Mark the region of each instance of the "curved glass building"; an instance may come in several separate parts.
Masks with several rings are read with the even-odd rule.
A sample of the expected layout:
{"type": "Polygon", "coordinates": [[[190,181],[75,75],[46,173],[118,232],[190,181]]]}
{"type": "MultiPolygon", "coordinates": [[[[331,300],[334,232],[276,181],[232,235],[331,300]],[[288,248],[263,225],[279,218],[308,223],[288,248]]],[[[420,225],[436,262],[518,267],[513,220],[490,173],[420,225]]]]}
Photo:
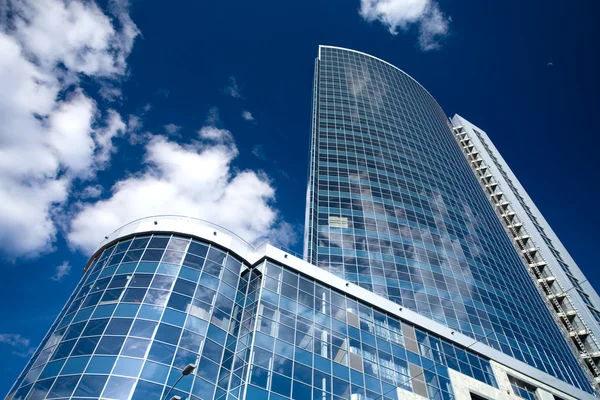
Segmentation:
{"type": "Polygon", "coordinates": [[[562,380],[446,327],[270,245],[254,248],[227,230],[186,217],[161,216],[139,220],[125,226],[110,235],[92,257],[78,286],[8,395],[9,400],[75,399],[148,400],[172,399],[209,400],[237,399],[254,400],[391,400],[425,398],[439,400],[470,399],[473,393],[503,400],[506,392],[520,393],[524,398],[593,399],[591,386],[566,356],[560,364],[574,369],[571,376],[562,380]],[[183,377],[184,368],[192,363],[196,370],[183,377]]]}
{"type": "Polygon", "coordinates": [[[8,394],[6,400],[171,400],[175,395],[184,400],[396,400],[404,399],[461,400],[485,399],[596,400],[594,375],[600,356],[591,325],[600,301],[571,259],[533,208],[483,132],[458,116],[453,127],[431,95],[408,75],[382,60],[351,50],[321,46],[316,64],[312,142],[304,260],[268,244],[254,247],[232,233],[208,222],[180,216],[156,216],[131,222],[106,237],[87,263],[80,283],[8,394]]]}
{"type": "Polygon", "coordinates": [[[136,234],[125,227],[95,253],[85,270],[85,274],[20,379],[12,399],[45,399],[74,398],[160,400],[182,375],[183,370],[189,363],[197,366],[195,373],[203,378],[195,380],[193,376],[182,378],[172,394],[186,398],[192,393],[203,399],[224,398],[229,385],[235,347],[239,336],[246,295],[256,290],[257,280],[240,259],[225,249],[203,240],[192,240],[191,235],[147,232],[136,234]]]}
{"type": "Polygon", "coordinates": [[[310,170],[305,238],[305,259],[336,275],[478,340],[490,346],[566,381],[584,381],[585,377],[574,354],[494,210],[456,139],[449,121],[434,98],[416,81],[393,65],[364,53],[335,47],[321,46],[316,64],[310,170]]]}

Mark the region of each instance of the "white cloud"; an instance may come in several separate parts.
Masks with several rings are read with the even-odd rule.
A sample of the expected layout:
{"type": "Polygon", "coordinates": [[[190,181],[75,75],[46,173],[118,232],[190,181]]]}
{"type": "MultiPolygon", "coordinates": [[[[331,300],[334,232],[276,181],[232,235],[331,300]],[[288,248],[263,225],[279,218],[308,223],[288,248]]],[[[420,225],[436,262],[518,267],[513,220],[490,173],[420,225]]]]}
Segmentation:
{"type": "Polygon", "coordinates": [[[437,4],[433,3],[432,2],[427,13],[426,13],[419,26],[419,46],[425,51],[440,49],[440,41],[449,34],[449,25],[450,19],[448,18],[442,13],[437,4]]]}
{"type": "Polygon", "coordinates": [[[129,131],[133,131],[133,132],[137,131],[142,128],[143,124],[143,122],[140,116],[131,114],[128,118],[127,123],[127,127],[129,131]]]}
{"type": "Polygon", "coordinates": [[[208,111],[206,119],[205,124],[209,126],[220,126],[222,123],[220,116],[219,110],[218,108],[213,106],[208,111]]]}
{"type": "Polygon", "coordinates": [[[8,334],[4,333],[6,334],[0,334],[0,343],[8,345],[12,347],[26,347],[30,345],[30,340],[21,336],[20,334],[8,334]]]}
{"type": "Polygon", "coordinates": [[[81,191],[80,198],[85,199],[96,198],[100,196],[103,192],[103,187],[100,185],[92,185],[86,187],[81,191]]]}
{"type": "Polygon", "coordinates": [[[55,273],[50,279],[54,281],[61,282],[62,282],[65,276],[69,275],[71,268],[71,266],[68,261],[63,261],[63,263],[59,265],[55,268],[55,273]]]}
{"type": "Polygon", "coordinates": [[[215,142],[221,144],[230,146],[232,151],[235,151],[237,156],[237,149],[233,141],[233,137],[231,133],[227,130],[223,129],[219,129],[215,127],[211,126],[204,126],[198,133],[200,138],[215,142]]]}
{"type": "Polygon", "coordinates": [[[126,57],[130,53],[135,37],[140,33],[129,17],[126,4],[115,2],[111,3],[114,16],[121,27],[120,31],[116,30],[109,17],[92,1],[32,0],[22,0],[10,3],[13,8],[15,27],[13,34],[23,46],[28,53],[33,54],[41,66],[47,69],[53,69],[58,63],[62,63],[68,71],[89,75],[106,77],[116,74],[123,74],[126,69],[126,57]]]}
{"type": "Polygon", "coordinates": [[[136,114],[130,114],[127,119],[126,129],[127,133],[127,137],[130,144],[134,145],[146,142],[148,135],[144,132],[142,130],[146,116],[152,108],[152,104],[148,103],[145,106],[138,110],[136,114]]]}
{"type": "Polygon", "coordinates": [[[113,143],[113,139],[124,134],[127,130],[127,126],[123,121],[120,115],[113,110],[109,110],[106,117],[104,119],[104,126],[96,130],[94,135],[94,139],[96,143],[96,150],[94,159],[97,169],[105,168],[111,157],[111,153],[114,153],[116,150],[113,143]]]}
{"type": "Polygon", "coordinates": [[[244,119],[248,121],[254,121],[255,119],[252,114],[251,112],[247,111],[243,111],[242,115],[243,119],[244,119]]]}
{"type": "Polygon", "coordinates": [[[253,155],[257,157],[258,159],[262,160],[266,160],[266,157],[263,146],[259,144],[253,146],[252,151],[253,155]]]}
{"type": "Polygon", "coordinates": [[[264,174],[251,171],[239,171],[232,168],[230,163],[239,154],[229,131],[208,126],[199,131],[197,140],[187,145],[175,143],[163,136],[155,136],[146,144],[145,169],[139,173],[118,182],[113,186],[111,198],[81,205],[71,224],[68,240],[71,245],[88,253],[92,252],[105,235],[126,223],[145,216],[161,214],[179,214],[208,220],[231,230],[250,242],[257,243],[268,237],[286,245],[295,238],[293,229],[286,223],[281,222],[277,211],[272,204],[275,199],[275,192],[269,180],[264,174]]]}
{"type": "Polygon", "coordinates": [[[181,126],[176,125],[171,123],[171,124],[164,125],[165,132],[169,135],[173,135],[178,133],[181,130],[181,126]]]}
{"type": "Polygon", "coordinates": [[[100,110],[96,102],[78,86],[81,74],[93,79],[114,80],[126,73],[126,60],[138,31],[128,15],[125,3],[112,2],[113,18],[103,13],[93,1],[24,0],[9,3],[10,12],[3,16],[10,28],[0,31],[0,92],[11,96],[0,96],[0,218],[0,250],[9,257],[32,256],[51,249],[57,233],[54,217],[69,197],[69,190],[74,180],[92,178],[97,170],[106,166],[113,151],[112,139],[125,131],[125,124],[114,110],[100,110]],[[118,22],[119,30],[112,25],[112,20],[118,22]]]}
{"type": "Polygon", "coordinates": [[[449,28],[450,18],[447,17],[440,11],[438,3],[434,0],[361,0],[361,6],[359,12],[362,17],[369,22],[378,21],[382,24],[394,35],[398,34],[399,30],[406,31],[413,25],[418,26],[419,36],[419,46],[424,51],[436,49],[440,47],[440,42],[449,32],[449,28]]]}
{"type": "Polygon", "coordinates": [[[30,340],[18,334],[4,333],[0,335],[0,343],[8,346],[13,349],[12,353],[25,358],[30,356],[34,353],[35,349],[32,347],[30,347],[30,340]]]}
{"type": "Polygon", "coordinates": [[[240,89],[236,81],[235,77],[231,76],[228,79],[228,85],[221,90],[226,94],[234,98],[242,98],[240,91],[240,89]]]}

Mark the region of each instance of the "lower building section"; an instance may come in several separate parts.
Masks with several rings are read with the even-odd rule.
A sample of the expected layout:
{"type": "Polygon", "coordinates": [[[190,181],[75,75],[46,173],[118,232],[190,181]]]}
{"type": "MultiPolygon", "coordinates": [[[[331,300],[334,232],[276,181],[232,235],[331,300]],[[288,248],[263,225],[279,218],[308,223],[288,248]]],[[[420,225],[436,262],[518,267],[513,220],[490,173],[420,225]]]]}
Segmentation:
{"type": "Polygon", "coordinates": [[[334,290],[320,282],[305,277],[295,271],[267,260],[261,267],[263,282],[259,297],[255,336],[253,345],[244,358],[249,358],[249,379],[246,397],[250,399],[333,399],[376,399],[397,400],[397,387],[431,399],[454,399],[448,369],[454,369],[487,385],[497,386],[489,360],[469,350],[379,310],[371,305],[334,290]]]}
{"type": "Polygon", "coordinates": [[[92,258],[78,286],[6,399],[110,399],[159,400],[175,396],[195,400],[232,399],[265,400],[297,400],[499,399],[536,398],[541,400],[594,398],[590,382],[578,380],[575,372],[570,382],[558,379],[368,291],[268,245],[255,249],[230,233],[201,221],[174,217],[160,217],[134,222],[111,235],[92,258]],[[195,372],[183,376],[184,367],[193,364],[195,372]]]}

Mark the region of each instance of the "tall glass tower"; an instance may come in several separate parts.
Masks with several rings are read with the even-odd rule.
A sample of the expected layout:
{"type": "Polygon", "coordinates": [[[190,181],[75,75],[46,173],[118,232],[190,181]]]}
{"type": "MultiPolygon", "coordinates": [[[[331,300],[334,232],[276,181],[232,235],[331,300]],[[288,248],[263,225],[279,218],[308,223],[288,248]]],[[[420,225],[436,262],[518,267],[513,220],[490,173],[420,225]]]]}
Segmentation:
{"type": "Polygon", "coordinates": [[[309,188],[305,230],[305,258],[312,263],[340,277],[476,339],[511,356],[563,379],[583,374],[574,357],[573,347],[555,318],[489,200],[453,132],[449,121],[433,97],[416,81],[393,65],[364,53],[335,47],[321,46],[316,64],[309,188]]]}

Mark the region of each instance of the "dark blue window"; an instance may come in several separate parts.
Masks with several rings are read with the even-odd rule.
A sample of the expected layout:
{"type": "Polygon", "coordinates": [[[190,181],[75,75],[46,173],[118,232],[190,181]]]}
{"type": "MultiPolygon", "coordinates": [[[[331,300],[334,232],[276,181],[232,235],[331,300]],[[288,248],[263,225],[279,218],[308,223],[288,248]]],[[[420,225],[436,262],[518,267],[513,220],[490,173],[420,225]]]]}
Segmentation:
{"type": "Polygon", "coordinates": [[[58,377],[48,395],[49,398],[64,397],[70,397],[75,389],[76,385],[82,375],[75,375],[73,376],[58,377]]]}
{"type": "Polygon", "coordinates": [[[158,342],[153,342],[152,346],[148,355],[148,359],[158,362],[166,364],[171,364],[175,351],[175,347],[173,346],[158,342]]]}

